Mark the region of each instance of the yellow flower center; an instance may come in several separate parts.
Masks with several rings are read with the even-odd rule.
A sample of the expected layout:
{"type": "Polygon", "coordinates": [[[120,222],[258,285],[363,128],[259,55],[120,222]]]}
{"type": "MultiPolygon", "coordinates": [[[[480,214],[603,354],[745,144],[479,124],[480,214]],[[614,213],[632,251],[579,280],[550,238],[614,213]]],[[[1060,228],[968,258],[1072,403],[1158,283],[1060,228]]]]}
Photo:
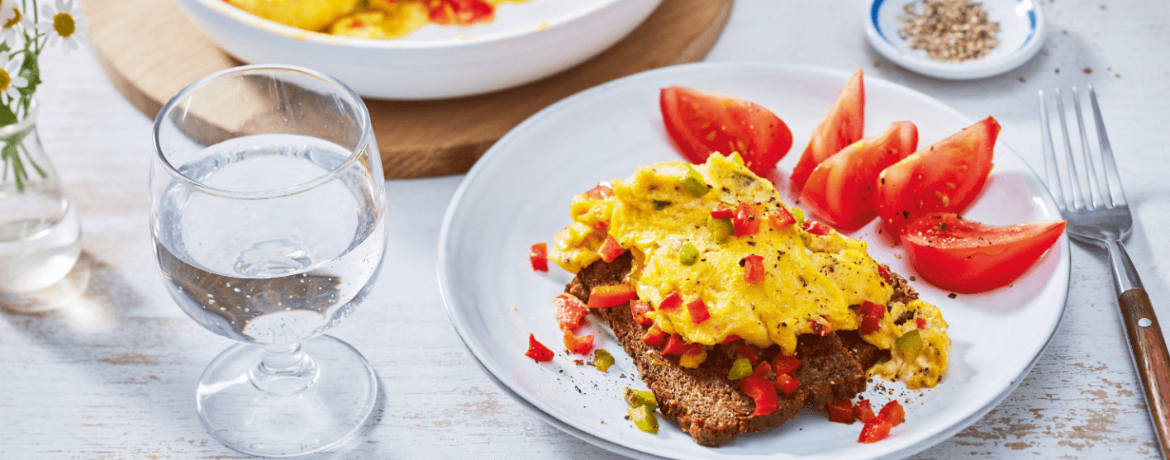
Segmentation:
{"type": "Polygon", "coordinates": [[[75,33],[75,22],[72,16],[67,13],[57,13],[53,18],[53,28],[61,37],[68,38],[75,33]]]}
{"type": "Polygon", "coordinates": [[[18,8],[14,8],[13,10],[15,14],[13,18],[6,22],[3,27],[6,29],[11,28],[18,24],[22,18],[22,14],[18,8]]]}
{"type": "Polygon", "coordinates": [[[8,89],[11,82],[11,77],[6,69],[0,68],[0,92],[6,91],[8,89]]]}

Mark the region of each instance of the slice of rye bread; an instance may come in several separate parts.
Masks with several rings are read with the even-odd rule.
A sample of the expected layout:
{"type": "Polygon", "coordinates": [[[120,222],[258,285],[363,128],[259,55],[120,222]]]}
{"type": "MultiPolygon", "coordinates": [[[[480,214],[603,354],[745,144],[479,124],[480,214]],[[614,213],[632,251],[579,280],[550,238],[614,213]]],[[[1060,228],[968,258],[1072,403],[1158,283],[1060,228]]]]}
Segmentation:
{"type": "MultiPolygon", "coordinates": [[[[741,391],[737,383],[727,378],[733,360],[731,351],[720,345],[708,353],[708,358],[697,370],[679,366],[678,357],[662,355],[659,350],[641,342],[645,330],[635,322],[628,303],[617,307],[591,310],[606,321],[625,350],[635,363],[644,381],[656,396],[661,413],[672,419],[700,445],[715,447],[734,440],[739,434],[756,432],[781,425],[793,417],[806,405],[821,409],[835,400],[850,399],[866,389],[865,370],[889,354],[863,341],[855,331],[848,331],[821,336],[809,334],[799,336],[796,354],[802,365],[792,374],[799,382],[798,390],[791,398],[780,394],[779,409],[767,415],[753,416],[754,404],[752,399],[741,391]]],[[[592,287],[624,283],[634,261],[628,251],[610,263],[598,261],[584,268],[566,287],[567,292],[587,302],[592,287]]],[[[893,274],[894,301],[908,301],[918,296],[901,277],[893,274]]]]}

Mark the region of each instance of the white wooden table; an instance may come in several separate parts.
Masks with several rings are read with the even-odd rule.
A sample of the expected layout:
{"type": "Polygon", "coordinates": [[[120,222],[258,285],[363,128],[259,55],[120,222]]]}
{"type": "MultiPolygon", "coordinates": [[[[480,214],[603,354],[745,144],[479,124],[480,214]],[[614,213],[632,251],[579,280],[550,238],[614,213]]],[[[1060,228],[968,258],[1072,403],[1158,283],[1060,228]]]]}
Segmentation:
{"type": "MultiPolygon", "coordinates": [[[[229,341],[209,333],[183,315],[164,291],[152,256],[147,227],[147,168],[151,159],[150,121],[121,98],[86,49],[68,57],[51,50],[44,57],[39,131],[79,210],[85,232],[83,261],[70,279],[87,282],[83,294],[56,311],[32,316],[0,312],[0,459],[241,458],[206,435],[194,412],[193,389],[201,370],[229,341]]],[[[1170,8],[1160,1],[1043,0],[1051,31],[1042,52],[1025,66],[1001,76],[974,82],[943,82],[913,75],[878,57],[863,40],[863,0],[802,2],[766,0],[739,0],[723,37],[708,58],[712,61],[745,60],[809,64],[844,69],[863,67],[869,76],[890,79],[936,97],[974,119],[993,114],[1005,128],[1001,136],[1038,169],[1042,167],[1035,97],[1036,89],[1091,83],[1097,87],[1136,223],[1128,245],[1163,322],[1170,320],[1170,268],[1158,262],[1170,259],[1170,187],[1166,124],[1170,116],[1170,8]]],[[[475,366],[449,324],[439,294],[434,265],[441,215],[461,177],[387,182],[391,244],[381,278],[367,303],[333,333],[360,349],[380,373],[383,397],[361,438],[327,458],[610,458],[614,456],[548,426],[499,391],[475,366]]],[[[1157,455],[1139,386],[1128,356],[1107,268],[1100,253],[1074,246],[1069,309],[1054,341],[1029,376],[1011,397],[974,426],[920,454],[917,458],[1151,458],[1157,455]]]]}

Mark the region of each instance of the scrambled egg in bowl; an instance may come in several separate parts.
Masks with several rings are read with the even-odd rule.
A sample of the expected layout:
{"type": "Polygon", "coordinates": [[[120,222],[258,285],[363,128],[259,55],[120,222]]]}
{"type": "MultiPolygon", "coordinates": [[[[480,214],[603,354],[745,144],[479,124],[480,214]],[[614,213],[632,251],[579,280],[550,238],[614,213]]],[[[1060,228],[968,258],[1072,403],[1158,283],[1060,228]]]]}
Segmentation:
{"type": "MultiPolygon", "coordinates": [[[[911,388],[934,386],[946,368],[950,342],[946,335],[947,325],[936,307],[921,301],[890,303],[894,291],[878,264],[866,253],[866,243],[826,230],[806,230],[801,211],[784,204],[772,183],[753,174],[734,153],[730,158],[714,154],[701,166],[675,161],[639,167],[631,178],[611,182],[610,192],[576,195],[570,207],[573,223],[557,234],[549,258],[573,274],[601,258],[602,247],[610,237],[634,256],[634,268],[627,279],[639,298],[656,309],[648,315],[663,332],[679,335],[686,342],[711,346],[738,338],[763,349],[776,344],[788,356],[795,352],[798,335],[860,329],[863,320],[858,307],[869,304],[885,306],[887,311],[875,330],[861,335],[864,340],[891,353],[891,359],[870,369],[869,374],[903,381],[911,388]],[[695,301],[705,307],[706,312],[689,308],[695,301]]],[[[702,360],[683,363],[698,366],[702,360]]]]}
{"type": "Polygon", "coordinates": [[[230,4],[256,15],[279,23],[306,30],[365,39],[389,39],[400,38],[430,23],[464,25],[489,21],[493,18],[495,7],[504,2],[525,0],[225,0],[230,4]]]}

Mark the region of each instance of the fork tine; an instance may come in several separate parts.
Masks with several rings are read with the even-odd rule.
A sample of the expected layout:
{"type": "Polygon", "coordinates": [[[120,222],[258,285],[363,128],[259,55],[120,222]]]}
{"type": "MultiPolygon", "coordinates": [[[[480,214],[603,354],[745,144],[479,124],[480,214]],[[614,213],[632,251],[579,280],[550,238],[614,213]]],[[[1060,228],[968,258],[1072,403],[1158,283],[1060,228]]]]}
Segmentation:
{"type": "Polygon", "coordinates": [[[1079,100],[1079,94],[1076,87],[1072,87],[1071,92],[1080,138],[1086,176],[1088,184],[1088,192],[1086,197],[1088,206],[1095,208],[1105,204],[1104,198],[1110,194],[1107,188],[1102,190],[1098,185],[1099,181],[1096,175],[1096,169],[1092,160],[1091,151],[1083,118],[1081,104],[1079,100]]]}
{"type": "Polygon", "coordinates": [[[1066,207],[1063,189],[1063,185],[1056,160],[1051,132],[1045,95],[1042,89],[1038,91],[1040,123],[1041,127],[1041,141],[1045,157],[1046,180],[1050,191],[1054,197],[1058,209],[1063,215],[1066,211],[1066,207]]]}
{"type": "Polygon", "coordinates": [[[1077,171],[1069,137],[1062,94],[1059,87],[1054,90],[1056,96],[1059,118],[1063,139],[1063,143],[1066,156],[1066,165],[1069,171],[1069,178],[1072,200],[1072,209],[1081,209],[1085,202],[1081,189],[1081,181],[1077,171]]]}
{"type": "Polygon", "coordinates": [[[1127,202],[1103,121],[1095,90],[1091,84],[1088,87],[1090,98],[1095,120],[1095,125],[1099,140],[1099,145],[1102,156],[1103,170],[1105,171],[1104,178],[1104,189],[1110,191],[1112,206],[1126,206],[1127,202]],[[1112,193],[1112,189],[1110,186],[1110,181],[1116,184],[1117,194],[1112,193]]]}

